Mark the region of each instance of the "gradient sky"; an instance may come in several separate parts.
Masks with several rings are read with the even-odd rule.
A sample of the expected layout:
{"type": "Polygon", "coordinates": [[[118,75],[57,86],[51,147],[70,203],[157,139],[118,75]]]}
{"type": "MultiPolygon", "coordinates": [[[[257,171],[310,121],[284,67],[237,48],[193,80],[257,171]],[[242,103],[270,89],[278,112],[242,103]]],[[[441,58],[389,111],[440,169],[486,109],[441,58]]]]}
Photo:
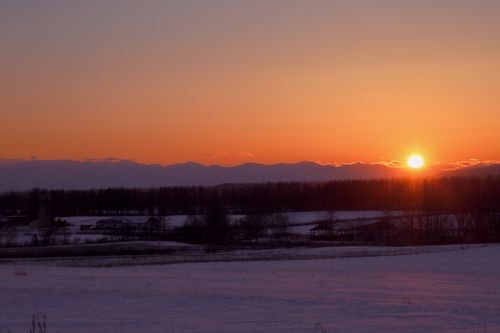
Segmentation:
{"type": "Polygon", "coordinates": [[[168,164],[187,161],[228,165],[251,161],[269,163],[308,160],[326,163],[362,161],[401,160],[414,151],[422,153],[430,163],[444,163],[467,159],[500,160],[500,1],[426,1],[355,1],[230,0],[224,1],[89,1],[38,1],[0,1],[0,158],[78,159],[116,157],[147,163],[168,164]]]}

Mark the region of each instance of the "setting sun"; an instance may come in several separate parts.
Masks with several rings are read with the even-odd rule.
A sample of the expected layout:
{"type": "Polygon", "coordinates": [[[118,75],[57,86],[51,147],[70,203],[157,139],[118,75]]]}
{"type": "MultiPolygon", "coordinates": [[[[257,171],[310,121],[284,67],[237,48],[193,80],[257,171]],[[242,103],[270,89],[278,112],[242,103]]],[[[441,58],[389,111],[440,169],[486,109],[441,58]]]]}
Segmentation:
{"type": "Polygon", "coordinates": [[[422,156],[414,154],[409,157],[407,161],[407,165],[411,168],[415,169],[419,169],[423,167],[424,163],[424,158],[423,160],[422,156]]]}

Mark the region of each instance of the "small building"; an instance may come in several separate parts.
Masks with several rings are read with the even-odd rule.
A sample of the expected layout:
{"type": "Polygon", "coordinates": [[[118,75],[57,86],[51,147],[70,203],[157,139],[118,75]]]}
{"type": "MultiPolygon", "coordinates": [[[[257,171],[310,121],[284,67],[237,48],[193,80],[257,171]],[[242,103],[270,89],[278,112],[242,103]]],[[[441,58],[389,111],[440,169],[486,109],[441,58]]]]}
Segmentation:
{"type": "Polygon", "coordinates": [[[81,225],[80,226],[80,231],[90,231],[92,229],[93,225],[91,224],[83,224],[81,225]]]}
{"type": "Polygon", "coordinates": [[[151,216],[153,217],[148,218],[148,219],[143,225],[144,230],[151,232],[158,232],[165,231],[165,224],[161,219],[151,216]]]}
{"type": "Polygon", "coordinates": [[[95,229],[98,230],[109,231],[113,231],[126,230],[127,228],[127,223],[119,219],[104,219],[96,222],[95,229]]]}
{"type": "Polygon", "coordinates": [[[145,222],[126,222],[127,228],[129,231],[139,233],[157,233],[166,231],[166,226],[163,220],[160,218],[152,216],[152,217],[147,218],[149,219],[145,222]]]}
{"type": "Polygon", "coordinates": [[[335,235],[335,231],[333,225],[329,223],[324,222],[318,224],[310,230],[310,235],[311,239],[319,240],[320,239],[325,240],[329,240],[333,239],[335,235]]]}

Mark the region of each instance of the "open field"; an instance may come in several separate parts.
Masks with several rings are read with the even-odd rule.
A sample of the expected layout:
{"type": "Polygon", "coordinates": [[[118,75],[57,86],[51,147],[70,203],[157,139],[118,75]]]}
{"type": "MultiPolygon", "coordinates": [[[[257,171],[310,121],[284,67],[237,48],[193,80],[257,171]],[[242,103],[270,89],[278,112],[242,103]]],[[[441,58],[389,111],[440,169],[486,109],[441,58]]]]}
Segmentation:
{"type": "MultiPolygon", "coordinates": [[[[66,221],[68,225],[58,230],[54,236],[54,244],[60,245],[65,244],[75,245],[116,242],[121,240],[120,233],[124,230],[119,230],[113,234],[110,230],[79,230],[83,226],[94,227],[99,220],[117,219],[125,223],[142,224],[146,223],[151,216],[71,216],[55,218],[66,221]]],[[[319,221],[332,217],[331,211],[309,211],[307,212],[290,212],[279,214],[287,218],[290,233],[296,236],[309,237],[311,228],[319,221]]],[[[35,234],[39,240],[43,238],[38,227],[18,226],[14,228],[1,228],[0,222],[0,248],[7,247],[33,246],[33,238],[35,234]]],[[[357,211],[338,211],[333,214],[339,222],[351,223],[355,220],[358,224],[371,223],[376,219],[384,216],[385,212],[380,210],[361,210],[357,211]]],[[[182,227],[190,216],[186,215],[169,215],[164,217],[166,230],[170,232],[176,228],[182,227]]],[[[228,215],[228,219],[233,226],[247,215],[234,215],[228,215]]],[[[26,256],[33,252],[33,256],[45,256],[45,254],[40,254],[35,250],[18,251],[20,256],[26,256]]],[[[392,216],[404,216],[408,212],[402,211],[393,211],[392,216]]],[[[0,253],[0,257],[11,256],[12,251],[8,250],[6,255],[0,253]]],[[[48,250],[47,256],[52,256],[52,250],[48,250]]],[[[75,251],[79,252],[76,245],[75,251]]]]}
{"type": "Polygon", "coordinates": [[[311,332],[318,321],[327,332],[500,332],[500,246],[488,246],[447,251],[421,254],[317,260],[221,262],[107,268],[58,266],[40,262],[1,264],[0,269],[1,297],[0,332],[26,332],[33,313],[47,314],[50,332],[70,333],[81,332],[293,332],[311,332]]]}
{"type": "Polygon", "coordinates": [[[214,250],[207,247],[184,243],[155,241],[133,241],[131,242],[119,242],[112,244],[92,244],[76,246],[70,245],[30,248],[12,248],[0,249],[0,254],[5,255],[12,251],[13,256],[0,258],[0,263],[14,263],[25,265],[42,264],[76,267],[106,267],[195,263],[211,262],[256,261],[305,260],[381,256],[390,256],[439,252],[488,246],[484,244],[441,245],[423,246],[344,246],[337,242],[324,242],[306,246],[280,247],[276,246],[256,248],[252,247],[244,248],[229,248],[214,250]],[[26,256],[30,251],[39,251],[35,254],[45,254],[26,256]]]}

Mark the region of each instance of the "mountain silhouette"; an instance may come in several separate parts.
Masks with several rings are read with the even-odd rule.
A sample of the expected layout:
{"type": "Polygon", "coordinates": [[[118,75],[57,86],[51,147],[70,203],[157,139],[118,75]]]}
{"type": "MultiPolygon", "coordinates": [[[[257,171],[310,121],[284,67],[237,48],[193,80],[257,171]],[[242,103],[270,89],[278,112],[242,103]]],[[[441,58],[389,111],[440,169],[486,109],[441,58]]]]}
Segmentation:
{"type": "MultiPolygon", "coordinates": [[[[118,187],[139,187],[144,188],[166,186],[209,186],[230,183],[247,183],[300,181],[313,182],[333,180],[360,179],[372,179],[396,177],[405,177],[409,172],[405,169],[388,167],[380,164],[371,164],[359,163],[336,166],[330,165],[322,165],[311,162],[303,162],[287,164],[282,163],[269,165],[254,163],[248,163],[231,167],[213,165],[209,166],[191,162],[166,166],[154,164],[148,165],[125,160],[109,160],[76,161],[68,160],[6,160],[0,161],[0,191],[17,190],[27,190],[35,187],[55,189],[80,189],[118,187]]],[[[500,164],[486,167],[472,167],[442,174],[455,176],[464,175],[473,175],[500,174],[500,164]]]]}

